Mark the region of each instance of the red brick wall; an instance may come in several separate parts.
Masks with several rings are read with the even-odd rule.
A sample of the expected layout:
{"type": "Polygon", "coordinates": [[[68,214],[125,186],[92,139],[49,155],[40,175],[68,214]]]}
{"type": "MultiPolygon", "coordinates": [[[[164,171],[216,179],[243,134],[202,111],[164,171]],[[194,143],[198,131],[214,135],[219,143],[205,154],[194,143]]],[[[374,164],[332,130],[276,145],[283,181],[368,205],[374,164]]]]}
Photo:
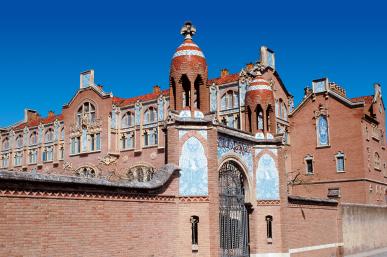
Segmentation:
{"type": "MultiPolygon", "coordinates": [[[[296,205],[290,204],[288,209],[286,211],[286,235],[289,249],[296,249],[311,246],[316,246],[337,243],[341,243],[339,235],[339,213],[336,207],[309,205],[296,205]]],[[[332,248],[294,253],[290,255],[293,257],[311,256],[316,257],[339,256],[341,255],[336,255],[338,251],[337,247],[332,248]]]]}
{"type": "MultiPolygon", "coordinates": [[[[177,218],[178,213],[175,202],[166,203],[112,200],[47,199],[41,198],[24,198],[0,197],[0,256],[142,256],[146,257],[155,256],[179,256],[176,251],[177,247],[178,227],[177,218]]],[[[186,238],[190,239],[190,233],[186,238]]]]}

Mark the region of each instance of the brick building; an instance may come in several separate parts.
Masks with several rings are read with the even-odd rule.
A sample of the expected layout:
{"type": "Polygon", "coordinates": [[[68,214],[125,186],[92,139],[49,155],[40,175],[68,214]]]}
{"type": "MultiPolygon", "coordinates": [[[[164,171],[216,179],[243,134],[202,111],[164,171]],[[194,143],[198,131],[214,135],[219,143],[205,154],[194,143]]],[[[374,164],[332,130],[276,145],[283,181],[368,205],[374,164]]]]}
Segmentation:
{"type": "Polygon", "coordinates": [[[219,78],[208,79],[208,69],[203,52],[192,39],[197,29],[189,22],[180,30],[185,39],[173,54],[169,77],[170,85],[166,91],[155,85],[152,93],[132,98],[121,98],[105,92],[101,86],[95,84],[93,70],[81,73],[79,90],[63,107],[61,115],[50,114],[43,118],[34,110],[25,110],[25,120],[1,130],[0,213],[0,256],[253,256],[257,257],[282,256],[341,256],[343,244],[339,207],[339,202],[386,204],[385,194],[387,186],[385,156],[385,115],[380,86],[375,85],[375,95],[352,99],[347,98],[343,89],[325,79],[314,81],[312,89],[307,89],[304,100],[294,109],[292,95],[288,92],[275,67],[275,53],[266,47],[260,47],[260,61],[246,65],[238,74],[229,74],[225,68],[219,78]]]}

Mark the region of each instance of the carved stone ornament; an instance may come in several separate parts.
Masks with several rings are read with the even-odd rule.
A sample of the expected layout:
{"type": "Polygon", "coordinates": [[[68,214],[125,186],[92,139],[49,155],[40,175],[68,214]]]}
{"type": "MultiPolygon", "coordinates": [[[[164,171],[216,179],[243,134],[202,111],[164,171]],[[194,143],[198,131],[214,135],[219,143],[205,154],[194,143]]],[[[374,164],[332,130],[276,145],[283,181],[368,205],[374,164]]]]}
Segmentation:
{"type": "Polygon", "coordinates": [[[328,113],[328,109],[322,105],[320,103],[319,109],[314,111],[314,117],[316,120],[319,116],[323,115],[325,116],[329,116],[328,113]]]}
{"type": "Polygon", "coordinates": [[[72,171],[73,169],[72,163],[70,162],[65,161],[63,164],[63,169],[66,170],[72,171]]]}
{"type": "Polygon", "coordinates": [[[263,72],[265,68],[262,64],[258,63],[256,63],[251,69],[243,68],[240,73],[240,82],[246,84],[250,84],[255,77],[258,76],[262,75],[262,71],[263,72]]]}
{"type": "Polygon", "coordinates": [[[108,154],[103,157],[98,157],[99,160],[101,164],[109,165],[117,161],[118,159],[118,157],[108,154]]]}

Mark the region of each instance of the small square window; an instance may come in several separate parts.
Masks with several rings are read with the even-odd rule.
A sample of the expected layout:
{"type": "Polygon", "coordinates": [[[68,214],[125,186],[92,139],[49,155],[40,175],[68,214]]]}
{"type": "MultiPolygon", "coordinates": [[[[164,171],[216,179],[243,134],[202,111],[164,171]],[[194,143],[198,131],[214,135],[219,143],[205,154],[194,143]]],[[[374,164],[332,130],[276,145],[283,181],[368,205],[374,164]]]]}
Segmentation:
{"type": "Polygon", "coordinates": [[[330,198],[337,198],[341,197],[341,195],[340,188],[329,188],[328,191],[328,195],[326,195],[330,198]]]}
{"type": "Polygon", "coordinates": [[[307,175],[311,175],[314,174],[313,159],[313,157],[309,155],[307,156],[306,156],[304,160],[305,160],[306,169],[306,173],[307,175]]]}

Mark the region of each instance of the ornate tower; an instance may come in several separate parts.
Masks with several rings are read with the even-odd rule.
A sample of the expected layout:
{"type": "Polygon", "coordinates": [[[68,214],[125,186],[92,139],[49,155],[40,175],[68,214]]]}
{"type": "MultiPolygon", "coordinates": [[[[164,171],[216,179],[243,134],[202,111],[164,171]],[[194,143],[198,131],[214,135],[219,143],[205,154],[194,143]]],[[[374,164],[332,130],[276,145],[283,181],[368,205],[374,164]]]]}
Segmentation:
{"type": "Polygon", "coordinates": [[[186,22],[182,28],[180,33],[184,36],[184,41],[176,50],[172,58],[170,69],[170,105],[171,109],[180,111],[181,110],[200,110],[203,112],[209,112],[209,90],[207,86],[208,70],[206,60],[203,53],[197,44],[192,41],[192,36],[196,33],[196,29],[191,22],[186,22]]]}
{"type": "Polygon", "coordinates": [[[245,119],[246,123],[246,130],[254,134],[258,132],[269,133],[275,133],[276,128],[275,125],[275,112],[274,114],[275,103],[273,91],[272,86],[268,81],[263,78],[259,67],[256,64],[251,71],[242,70],[242,76],[247,77],[248,85],[245,99],[246,111],[246,115],[245,119]]]}

